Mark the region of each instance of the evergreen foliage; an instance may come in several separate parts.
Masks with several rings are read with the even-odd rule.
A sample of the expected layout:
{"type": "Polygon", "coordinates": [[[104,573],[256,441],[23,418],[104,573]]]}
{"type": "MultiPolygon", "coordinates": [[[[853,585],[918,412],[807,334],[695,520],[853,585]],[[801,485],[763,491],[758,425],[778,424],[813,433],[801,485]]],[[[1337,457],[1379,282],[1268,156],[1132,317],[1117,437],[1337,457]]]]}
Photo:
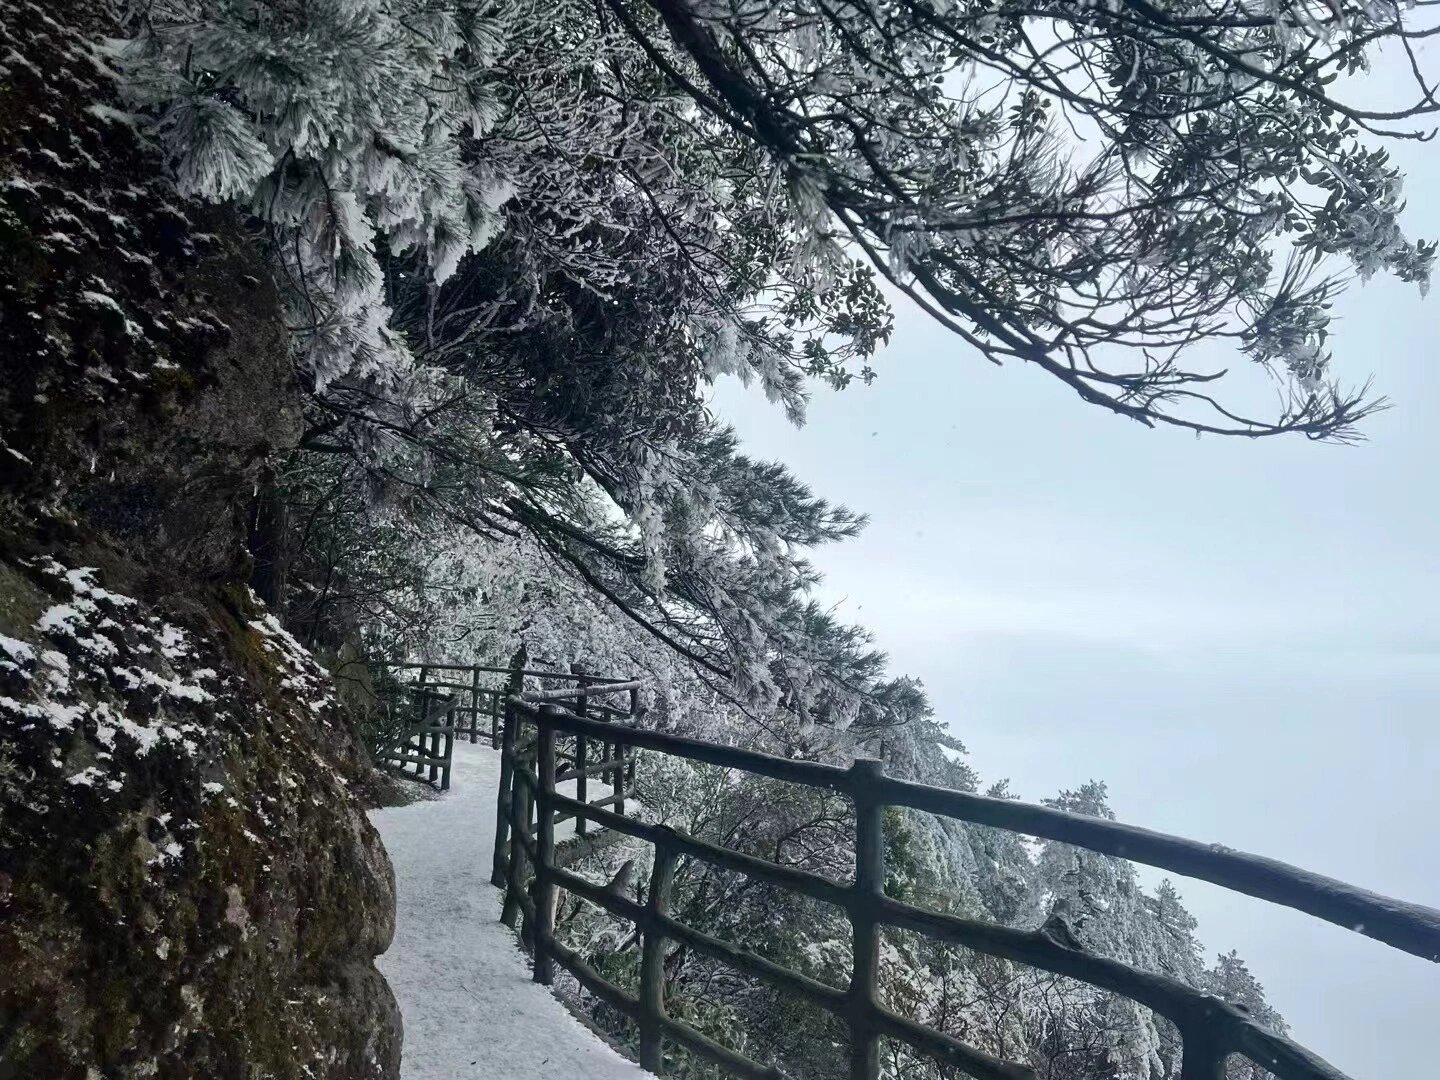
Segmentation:
{"type": "MultiPolygon", "coordinates": [[[[236,204],[265,234],[288,304],[309,405],[302,450],[283,479],[298,512],[325,503],[314,478],[337,487],[317,529],[344,524],[347,549],[414,557],[415,539],[455,550],[502,540],[531,545],[758,715],[778,706],[832,726],[905,723],[923,707],[910,686],[890,680],[862,631],[839,624],[813,602],[807,548],[853,536],[863,519],[812,494],[780,465],[750,461],[706,408],[707,385],[725,373],[756,381],[797,422],[812,379],[838,386],[874,376],[869,360],[891,331],[882,277],[991,359],[1019,358],[1063,380],[1085,399],[1139,420],[1213,431],[1347,438],[1373,403],[1331,377],[1326,315],[1337,291],[1319,256],[1425,283],[1434,248],[1402,237],[1400,178],[1379,143],[1436,110],[1422,80],[1415,102],[1387,112],[1357,108],[1341,91],[1375,57],[1403,54],[1428,29],[1402,4],[1368,2],[1010,4],[993,0],[782,0],[584,0],[146,0],[108,50],[184,193],[236,204]],[[1205,337],[1231,341],[1276,378],[1280,415],[1252,418],[1215,372],[1187,369],[1182,358],[1205,337]]],[[[451,571],[386,563],[403,599],[376,597],[352,559],[339,569],[306,551],[290,599],[303,609],[351,594],[371,597],[346,615],[425,609],[417,589],[451,571]]]]}

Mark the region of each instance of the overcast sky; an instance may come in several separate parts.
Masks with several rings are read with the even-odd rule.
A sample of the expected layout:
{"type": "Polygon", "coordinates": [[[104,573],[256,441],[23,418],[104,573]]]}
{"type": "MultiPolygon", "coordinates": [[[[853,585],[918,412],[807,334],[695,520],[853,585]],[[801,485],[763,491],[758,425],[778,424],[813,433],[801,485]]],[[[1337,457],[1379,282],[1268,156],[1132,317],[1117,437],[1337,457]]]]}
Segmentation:
{"type": "MultiPolygon", "coordinates": [[[[874,632],[898,671],[923,678],[938,713],[971,750],[971,762],[987,781],[1009,777],[1014,791],[1033,801],[1092,778],[1106,781],[1119,819],[1284,859],[1388,894],[1440,907],[1436,830],[1440,825],[1440,536],[1434,472],[1440,450],[1440,371],[1434,356],[1440,288],[1427,303],[1413,287],[1379,279],[1347,296],[1336,331],[1338,369],[1357,382],[1372,374],[1395,407],[1367,423],[1368,443],[1346,449],[1295,440],[1244,442],[1147,429],[1087,406],[1038,369],[992,367],[918,312],[902,308],[875,385],[815,395],[806,428],[796,431],[759,395],[729,382],[718,389],[714,408],[736,425],[752,453],[784,461],[821,493],[872,515],[861,539],[817,554],[829,597],[874,632]]],[[[1440,968],[1318,921],[1199,883],[1179,881],[1209,952],[1238,948],[1303,1042],[1358,1079],[1435,1075],[1440,968]]],[[[1397,153],[1408,168],[1412,235],[1440,237],[1440,145],[1397,153]]]]}

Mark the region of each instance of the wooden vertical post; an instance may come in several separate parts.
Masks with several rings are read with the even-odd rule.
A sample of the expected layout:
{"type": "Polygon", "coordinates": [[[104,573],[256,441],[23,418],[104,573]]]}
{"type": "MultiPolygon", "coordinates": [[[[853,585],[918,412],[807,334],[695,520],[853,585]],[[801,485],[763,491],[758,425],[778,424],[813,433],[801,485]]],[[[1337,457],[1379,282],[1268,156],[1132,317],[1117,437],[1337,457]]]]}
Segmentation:
{"type": "MultiPolygon", "coordinates": [[[[441,771],[439,761],[441,754],[441,734],[437,731],[433,730],[421,740],[429,744],[428,755],[430,759],[428,781],[433,784],[439,776],[441,771]]],[[[449,718],[449,713],[432,714],[427,710],[425,725],[432,728],[436,727],[449,718]]]]}
{"type": "Polygon", "coordinates": [[[647,900],[647,909],[653,919],[643,932],[639,1001],[640,1009],[640,1041],[639,1060],[642,1068],[663,1076],[664,1043],[662,1023],[665,1016],[664,995],[664,965],[665,939],[653,917],[667,915],[676,858],[675,850],[665,843],[657,843],[647,900]]]}
{"type": "MultiPolygon", "coordinates": [[[[536,840],[536,792],[529,783],[522,782],[514,785],[519,798],[518,810],[516,817],[523,825],[533,844],[536,840]]],[[[524,894],[527,885],[523,871],[530,856],[516,836],[512,835],[512,854],[518,846],[521,852],[519,865],[522,871],[518,875],[512,872],[511,883],[517,897],[524,894]]],[[[535,748],[533,743],[528,751],[522,748],[516,755],[517,768],[528,765],[532,774],[538,776],[535,748]]],[[[534,943],[534,927],[531,914],[522,910],[521,931],[522,942],[532,947],[534,943]]],[[[532,878],[536,869],[532,864],[531,868],[532,878]]],[[[516,713],[517,722],[520,714],[516,713]]]]}
{"type": "Polygon", "coordinates": [[[534,982],[549,986],[553,981],[553,965],[551,946],[554,930],[554,910],[555,886],[551,877],[554,857],[554,803],[556,767],[555,729],[547,714],[557,710],[552,706],[541,706],[537,723],[537,770],[539,789],[537,795],[535,889],[534,966],[534,982]]]}
{"type": "MultiPolygon", "coordinates": [[[[495,862],[491,883],[498,887],[504,886],[508,880],[506,849],[509,832],[509,816],[512,811],[516,786],[514,771],[519,715],[507,700],[503,706],[503,730],[501,736],[501,773],[497,820],[495,862]]],[[[505,698],[522,694],[524,682],[523,669],[526,658],[526,651],[523,643],[512,658],[503,691],[505,698]]],[[[496,700],[498,709],[502,693],[497,693],[496,700]]]]}
{"type": "Polygon", "coordinates": [[[626,768],[625,759],[627,751],[626,745],[619,742],[612,743],[615,767],[613,771],[613,788],[615,797],[614,812],[621,815],[625,814],[626,768]]]}
{"type": "Polygon", "coordinates": [[[1228,1053],[1218,1047],[1212,1036],[1202,1026],[1182,1031],[1182,1059],[1180,1080],[1224,1080],[1228,1053]]]}
{"type": "Polygon", "coordinates": [[[520,836],[520,826],[528,826],[528,804],[526,786],[515,774],[522,764],[515,749],[520,723],[520,714],[512,707],[507,710],[507,737],[510,741],[512,766],[510,779],[508,813],[510,817],[509,844],[505,897],[502,909],[502,922],[514,929],[516,916],[522,910],[518,898],[524,894],[524,866],[527,854],[520,836]]]}
{"type": "Polygon", "coordinates": [[[453,702],[451,708],[445,715],[447,729],[444,735],[443,758],[441,777],[441,791],[448,791],[450,786],[451,770],[455,733],[457,722],[455,716],[456,709],[453,702]]]}
{"type": "Polygon", "coordinates": [[[491,740],[493,748],[499,749],[501,745],[500,724],[501,708],[500,703],[502,694],[497,690],[490,693],[491,709],[491,740]]]}
{"type": "Polygon", "coordinates": [[[512,790],[515,786],[514,765],[515,731],[517,723],[511,708],[507,703],[501,743],[501,765],[491,883],[494,887],[504,888],[508,879],[506,850],[509,837],[509,818],[512,802],[512,790]]]}
{"type": "MultiPolygon", "coordinates": [[[[613,787],[613,783],[609,769],[612,759],[612,744],[610,740],[602,738],[598,741],[599,763],[602,767],[599,775],[601,782],[613,787]]],[[[602,703],[597,709],[596,719],[605,724],[611,723],[611,714],[602,703]]]]}
{"type": "Polygon", "coordinates": [[[884,872],[883,806],[871,796],[883,774],[883,762],[877,759],[858,759],[851,766],[850,795],[856,807],[856,859],[855,880],[848,911],[852,929],[852,971],[848,993],[848,1012],[851,1046],[850,1080],[877,1080],[879,1073],[879,1037],[875,1017],[878,994],[879,958],[879,926],[877,920],[879,901],[883,898],[884,872]]]}
{"type": "MultiPolygon", "coordinates": [[[[625,745],[617,741],[607,739],[603,741],[602,761],[607,767],[600,775],[610,785],[615,798],[613,809],[615,813],[625,814],[624,801],[625,784],[624,767],[625,745]]],[[[600,719],[607,724],[612,723],[619,714],[618,708],[602,706],[600,719]]]]}
{"type": "MultiPolygon", "coordinates": [[[[639,688],[632,688],[629,692],[629,717],[632,721],[638,718],[640,712],[639,707],[639,688]]],[[[627,748],[621,747],[621,753],[623,757],[628,751],[632,758],[627,767],[627,782],[633,790],[635,771],[635,754],[633,750],[627,751],[627,748]]]]}
{"type": "MultiPolygon", "coordinates": [[[[587,777],[583,774],[587,764],[587,740],[583,734],[576,734],[576,748],[574,765],[579,774],[576,779],[576,800],[582,803],[587,803],[587,777]]],[[[588,696],[583,692],[576,700],[576,714],[582,718],[588,716],[588,696]]],[[[588,822],[583,815],[577,815],[575,821],[575,830],[577,837],[585,836],[588,822]]],[[[582,690],[586,687],[582,682],[582,690]]]]}
{"type": "MultiPolygon", "coordinates": [[[[478,737],[478,723],[480,711],[480,698],[481,690],[480,686],[481,674],[478,667],[472,668],[470,711],[471,721],[469,735],[471,744],[476,745],[478,737]]],[[[492,729],[492,742],[493,740],[493,727],[492,729]]]]}
{"type": "MultiPolygon", "coordinates": [[[[421,664],[417,686],[418,712],[420,723],[415,726],[423,727],[428,708],[429,697],[426,688],[429,671],[429,665],[421,664]]],[[[416,778],[423,776],[425,768],[420,759],[426,755],[426,737],[422,731],[414,735],[415,743],[414,755],[417,759],[414,764],[416,778]]]]}

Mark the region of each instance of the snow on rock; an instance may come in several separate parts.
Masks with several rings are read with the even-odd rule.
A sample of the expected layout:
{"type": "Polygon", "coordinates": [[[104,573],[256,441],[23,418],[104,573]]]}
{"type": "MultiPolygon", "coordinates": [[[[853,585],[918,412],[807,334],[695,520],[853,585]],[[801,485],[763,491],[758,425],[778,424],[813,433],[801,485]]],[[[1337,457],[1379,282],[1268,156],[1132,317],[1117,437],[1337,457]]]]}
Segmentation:
{"type": "MultiPolygon", "coordinates": [[[[652,1076],[614,1050],[571,1015],[549,990],[531,981],[531,964],[512,931],[499,922],[501,896],[489,883],[500,763],[499,754],[487,747],[455,745],[451,789],[442,798],[371,813],[395,868],[397,899],[396,930],[390,950],[376,961],[398,1000],[405,1021],[401,1080],[640,1080],[652,1076]]],[[[569,822],[557,828],[557,839],[564,839],[569,822]]]]}
{"type": "Polygon", "coordinates": [[[368,777],[368,765],[326,687],[323,669],[244,591],[194,592],[178,604],[137,591],[144,574],[112,555],[103,574],[63,553],[17,556],[0,544],[0,958],[0,1014],[18,1017],[18,1032],[5,1051],[6,1075],[50,1077],[223,1075],[234,1060],[276,1080],[392,1080],[397,1067],[399,1027],[390,995],[370,961],[389,941],[393,897],[386,858],[351,785],[368,777]]]}

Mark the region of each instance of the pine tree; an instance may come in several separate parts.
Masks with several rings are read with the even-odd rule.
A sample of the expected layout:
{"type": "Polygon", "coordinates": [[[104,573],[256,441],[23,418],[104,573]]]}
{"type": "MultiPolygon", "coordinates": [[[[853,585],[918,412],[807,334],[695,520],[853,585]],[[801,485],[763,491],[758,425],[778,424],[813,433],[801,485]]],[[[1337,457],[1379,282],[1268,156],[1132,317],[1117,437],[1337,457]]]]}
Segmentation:
{"type": "MultiPolygon", "coordinates": [[[[1282,1017],[1265,999],[1262,987],[1250,972],[1244,961],[1233,951],[1217,955],[1216,963],[1202,974],[1198,984],[1208,992],[1235,1006],[1242,1008],[1258,1023],[1277,1034],[1287,1034],[1290,1029],[1282,1017]]],[[[1227,1080],[1269,1080],[1271,1073],[1245,1058],[1233,1057],[1227,1064],[1226,1073],[1227,1080]]]]}

